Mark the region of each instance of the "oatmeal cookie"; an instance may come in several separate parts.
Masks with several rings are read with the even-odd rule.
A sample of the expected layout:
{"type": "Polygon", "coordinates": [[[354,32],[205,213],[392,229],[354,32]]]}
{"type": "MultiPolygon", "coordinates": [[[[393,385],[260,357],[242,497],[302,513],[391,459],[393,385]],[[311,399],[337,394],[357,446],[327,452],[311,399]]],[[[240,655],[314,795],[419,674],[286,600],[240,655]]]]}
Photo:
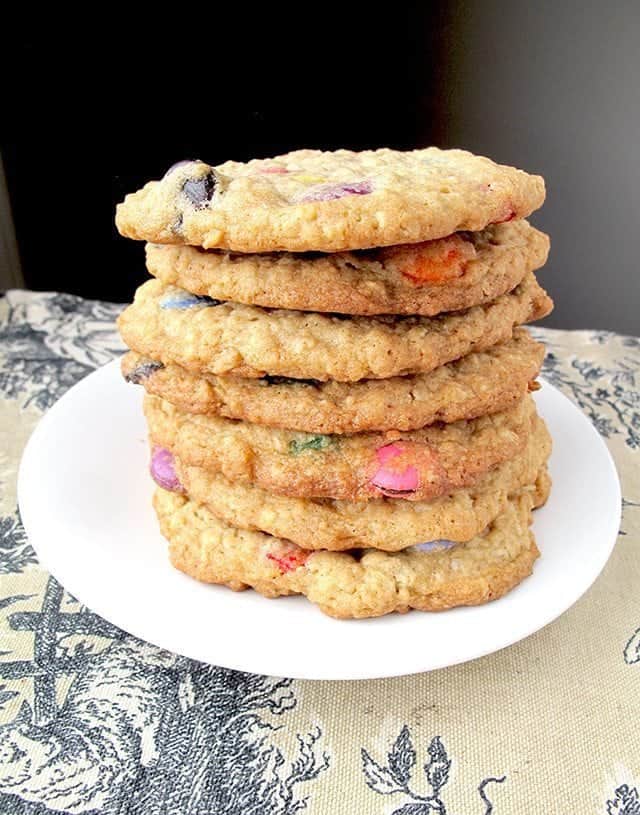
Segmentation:
{"type": "Polygon", "coordinates": [[[146,281],[137,291],[134,302],[119,316],[118,325],[123,339],[132,350],[164,364],[175,363],[193,372],[250,377],[269,375],[325,381],[330,379],[347,382],[429,372],[472,351],[484,350],[511,337],[514,326],[545,316],[551,310],[552,302],[530,273],[516,289],[485,305],[435,317],[349,317],[288,310],[268,310],[258,307],[221,302],[163,285],[159,280],[146,281]]]}
{"type": "Polygon", "coordinates": [[[534,382],[544,358],[544,347],[530,337],[525,329],[516,328],[512,339],[444,365],[427,374],[347,383],[267,377],[248,379],[233,376],[197,375],[176,364],[164,364],[132,352],[125,354],[120,364],[126,381],[143,385],[147,392],[161,397],[187,413],[209,413],[269,426],[323,434],[360,432],[370,430],[414,430],[438,421],[449,423],[507,409],[538,385],[534,382]]]}
{"type": "Polygon", "coordinates": [[[364,152],[301,150],[271,159],[259,159],[244,163],[230,161],[215,167],[200,161],[181,161],[169,169],[162,180],[149,182],[141,190],[127,196],[117,209],[116,225],[123,236],[160,243],[183,244],[251,253],[274,251],[314,251],[331,252],[418,242],[443,237],[462,230],[479,231],[488,225],[524,218],[543,204],[545,194],[544,179],[461,150],[442,150],[434,147],[405,152],[385,149],[364,152]]]}
{"type": "MultiPolygon", "coordinates": [[[[373,548],[388,551],[398,551],[422,542],[444,539],[463,543],[476,536],[505,509],[509,497],[535,481],[545,466],[551,450],[551,439],[542,419],[538,419],[524,450],[485,475],[471,488],[459,490],[431,501],[414,502],[383,498],[362,502],[293,498],[268,492],[254,485],[229,481],[218,473],[174,461],[174,489],[185,491],[192,500],[205,505],[218,518],[229,525],[263,532],[292,541],[304,549],[340,551],[357,548],[373,548]]],[[[167,485],[166,472],[156,473],[152,473],[162,487],[167,485]]]]}
{"type": "Polygon", "coordinates": [[[221,522],[205,507],[179,494],[157,489],[154,504],[162,533],[169,542],[169,559],[177,569],[200,581],[225,585],[236,591],[251,587],[268,598],[301,593],[327,614],[339,618],[364,618],[411,610],[435,611],[457,606],[482,604],[502,596],[528,576],[539,553],[530,529],[532,508],[545,500],[549,483],[542,476],[536,485],[526,489],[510,500],[502,513],[479,535],[468,542],[451,546],[445,541],[426,550],[417,547],[394,553],[366,549],[347,552],[307,551],[290,542],[263,533],[237,529],[221,522]]]}
{"type": "Polygon", "coordinates": [[[147,395],[143,402],[152,444],[169,450],[184,463],[202,467],[239,483],[253,483],[271,492],[296,497],[323,497],[345,500],[366,501],[383,496],[417,501],[434,499],[458,489],[475,485],[487,472],[515,456],[525,448],[536,418],[535,404],[529,395],[508,411],[445,425],[439,424],[409,432],[364,433],[348,435],[309,434],[265,427],[215,416],[187,414],[157,397],[147,395]]]}
{"type": "Polygon", "coordinates": [[[444,312],[461,310],[488,302],[513,289],[527,273],[543,266],[548,256],[549,239],[524,220],[489,226],[477,233],[459,233],[432,241],[356,252],[244,254],[165,244],[148,244],[146,248],[147,267],[150,273],[166,284],[215,299],[274,308],[362,315],[391,314],[409,314],[432,316],[444,312]]]}

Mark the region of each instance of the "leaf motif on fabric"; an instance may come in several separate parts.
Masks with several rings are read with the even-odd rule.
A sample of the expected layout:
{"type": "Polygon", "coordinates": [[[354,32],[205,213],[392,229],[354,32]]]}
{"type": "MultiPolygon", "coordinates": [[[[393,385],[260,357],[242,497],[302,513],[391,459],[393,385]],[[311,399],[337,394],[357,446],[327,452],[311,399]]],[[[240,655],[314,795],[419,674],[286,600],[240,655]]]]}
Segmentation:
{"type": "Polygon", "coordinates": [[[439,736],[435,736],[432,740],[428,748],[429,760],[424,766],[428,781],[433,790],[434,795],[438,795],[439,791],[448,781],[451,762],[448,757],[446,750],[439,736]]]}
{"type": "Polygon", "coordinates": [[[388,768],[380,766],[369,754],[363,747],[361,752],[363,767],[367,785],[373,790],[381,794],[388,795],[397,792],[403,792],[405,788],[397,783],[392,773],[388,768]]]}
{"type": "Polygon", "coordinates": [[[404,725],[399,735],[393,745],[388,757],[388,765],[394,779],[401,785],[405,786],[409,781],[411,776],[411,772],[416,763],[417,758],[415,749],[413,747],[408,727],[404,725]]]}
{"type": "MultiPolygon", "coordinates": [[[[361,749],[365,782],[370,789],[382,795],[402,794],[411,799],[393,811],[392,815],[427,815],[432,812],[441,815],[447,815],[446,805],[440,795],[442,788],[448,783],[452,762],[440,736],[432,737],[426,751],[430,759],[423,765],[432,793],[428,795],[422,794],[412,787],[411,781],[412,771],[417,761],[417,755],[408,726],[405,723],[387,755],[387,766],[382,766],[368,752],[365,748],[361,749]]],[[[476,789],[485,808],[483,815],[493,815],[493,804],[487,795],[485,788],[491,783],[504,783],[506,776],[498,777],[489,776],[483,779],[476,789]]]]}

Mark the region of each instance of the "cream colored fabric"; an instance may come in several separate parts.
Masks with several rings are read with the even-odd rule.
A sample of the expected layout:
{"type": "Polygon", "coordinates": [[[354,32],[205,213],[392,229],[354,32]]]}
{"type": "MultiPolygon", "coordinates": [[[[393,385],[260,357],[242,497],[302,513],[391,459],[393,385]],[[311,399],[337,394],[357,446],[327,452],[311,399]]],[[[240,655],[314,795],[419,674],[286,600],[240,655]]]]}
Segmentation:
{"type": "Polygon", "coordinates": [[[619,468],[625,500],[622,532],[610,562],[589,592],[558,620],[521,643],[471,663],[416,676],[361,682],[302,682],[247,675],[195,663],[134,639],[78,604],[37,565],[16,513],[16,476],[21,450],[41,414],[73,383],[121,350],[112,325],[119,308],[65,296],[15,292],[0,302],[0,812],[34,815],[51,812],[195,815],[217,812],[292,815],[306,799],[310,815],[450,814],[639,815],[640,802],[640,340],[605,333],[535,330],[550,348],[544,374],[584,409],[605,437],[619,468]]]}

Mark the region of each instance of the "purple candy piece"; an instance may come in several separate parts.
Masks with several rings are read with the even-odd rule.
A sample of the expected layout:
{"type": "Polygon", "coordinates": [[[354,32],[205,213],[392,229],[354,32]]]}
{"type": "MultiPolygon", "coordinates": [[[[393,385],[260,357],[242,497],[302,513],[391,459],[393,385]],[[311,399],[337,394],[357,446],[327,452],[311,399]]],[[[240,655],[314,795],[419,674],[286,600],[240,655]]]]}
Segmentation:
{"type": "Polygon", "coordinates": [[[174,466],[174,459],[172,453],[165,448],[155,446],[152,451],[150,466],[150,473],[155,482],[161,487],[166,490],[176,492],[183,492],[184,490],[176,474],[174,466]]]}
{"type": "Polygon", "coordinates": [[[171,165],[165,173],[163,177],[165,178],[181,167],[189,165],[195,162],[197,160],[188,159],[184,159],[186,160],[181,160],[171,165]]]}
{"type": "Polygon", "coordinates": [[[426,552],[445,550],[449,549],[456,545],[456,543],[445,539],[435,540],[436,541],[425,542],[414,545],[411,549],[415,551],[426,552]]]}
{"type": "Polygon", "coordinates": [[[370,194],[373,190],[372,183],[368,180],[362,181],[346,182],[334,184],[324,184],[311,189],[301,198],[301,202],[310,202],[335,200],[350,195],[361,195],[370,194]]]}

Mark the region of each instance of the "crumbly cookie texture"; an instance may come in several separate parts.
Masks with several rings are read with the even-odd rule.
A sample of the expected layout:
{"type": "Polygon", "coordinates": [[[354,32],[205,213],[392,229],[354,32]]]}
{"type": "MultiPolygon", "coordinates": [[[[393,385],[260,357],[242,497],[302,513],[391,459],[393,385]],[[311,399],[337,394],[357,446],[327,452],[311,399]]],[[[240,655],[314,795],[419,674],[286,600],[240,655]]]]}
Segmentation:
{"type": "Polygon", "coordinates": [[[508,411],[445,425],[435,425],[411,432],[364,433],[349,435],[315,435],[265,427],[210,415],[185,414],[157,397],[147,395],[143,404],[153,444],[168,449],[184,463],[203,467],[240,483],[254,483],[262,488],[282,495],[364,501],[383,496],[413,500],[428,500],[474,484],[487,472],[522,451],[532,430],[536,414],[534,401],[529,395],[508,411]]]}
{"type": "Polygon", "coordinates": [[[123,339],[132,350],[165,364],[175,363],[197,373],[261,377],[266,374],[306,379],[354,381],[428,372],[473,350],[483,350],[512,337],[513,326],[545,316],[552,309],[552,301],[537,283],[533,274],[528,274],[517,288],[488,304],[461,312],[434,317],[343,317],[306,312],[281,310],[269,311],[259,307],[217,302],[150,280],[138,289],[133,303],[119,316],[118,325],[123,339]]]}
{"type": "Polygon", "coordinates": [[[176,479],[192,500],[205,505],[220,520],[235,527],[261,531],[292,541],[304,549],[340,551],[357,548],[373,548],[388,551],[398,551],[424,542],[444,539],[464,543],[479,534],[506,508],[509,497],[536,480],[544,468],[551,450],[551,439],[542,419],[538,419],[525,448],[520,454],[483,476],[473,488],[459,491],[428,502],[413,502],[382,498],[364,503],[323,499],[292,498],[268,492],[254,485],[231,482],[219,474],[175,460],[176,479]]]}
{"type": "Polygon", "coordinates": [[[332,252],[431,240],[463,230],[478,231],[489,225],[526,217],[545,201],[544,179],[461,150],[430,148],[406,152],[383,149],[365,152],[301,150],[271,159],[240,163],[230,161],[215,168],[203,162],[181,162],[169,169],[161,181],[151,182],[127,197],[117,210],[116,225],[123,236],[160,243],[185,244],[243,252],[290,251],[317,251],[332,252]]]}
{"type": "Polygon", "coordinates": [[[161,397],[187,413],[211,413],[264,425],[321,434],[350,433],[372,430],[414,430],[439,421],[448,423],[505,410],[520,400],[535,383],[544,355],[544,346],[531,338],[525,329],[516,328],[512,339],[481,352],[473,352],[460,359],[442,366],[427,374],[351,383],[309,381],[274,377],[248,379],[232,376],[197,375],[175,364],[164,364],[132,352],[123,356],[121,364],[123,374],[128,381],[143,385],[147,392],[161,397]]]}
{"type": "Polygon", "coordinates": [[[206,251],[196,247],[148,244],[146,248],[147,266],[150,273],[165,283],[217,299],[274,308],[366,315],[385,314],[411,314],[429,316],[483,304],[514,288],[527,273],[545,265],[549,247],[548,237],[522,220],[489,227],[478,233],[459,233],[433,241],[358,252],[323,254],[276,253],[251,255],[217,251],[206,251]]]}
{"type": "Polygon", "coordinates": [[[268,598],[302,593],[326,614],[339,618],[365,618],[414,609],[433,611],[464,605],[478,605],[500,597],[528,576],[539,553],[529,527],[532,507],[544,502],[548,491],[548,482],[544,476],[537,483],[509,501],[505,509],[483,533],[467,543],[430,551],[408,550],[392,553],[369,549],[348,553],[321,551],[311,553],[290,542],[263,533],[241,530],[222,523],[209,510],[181,495],[158,489],[153,500],[162,533],[168,539],[170,560],[176,568],[200,581],[225,585],[237,591],[250,586],[268,598]]]}

